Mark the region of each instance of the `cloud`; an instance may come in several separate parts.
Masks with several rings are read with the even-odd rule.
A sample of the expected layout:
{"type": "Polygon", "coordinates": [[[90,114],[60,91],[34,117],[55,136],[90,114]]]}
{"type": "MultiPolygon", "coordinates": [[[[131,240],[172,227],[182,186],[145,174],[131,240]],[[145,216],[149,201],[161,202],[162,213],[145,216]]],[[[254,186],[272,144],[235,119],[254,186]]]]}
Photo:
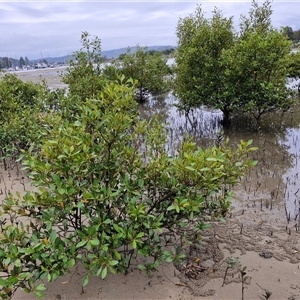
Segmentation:
{"type": "MultiPolygon", "coordinates": [[[[103,50],[107,50],[137,45],[176,45],[176,27],[180,17],[184,17],[194,12],[197,4],[201,5],[208,18],[215,6],[221,9],[226,17],[235,16],[235,26],[238,26],[240,13],[247,14],[251,5],[250,1],[156,1],[120,1],[58,1],[44,2],[36,1],[0,2],[0,21],[1,39],[0,56],[8,56],[16,58],[27,56],[31,59],[39,58],[42,52],[44,56],[63,56],[80,49],[80,36],[82,31],[87,31],[92,35],[97,35],[101,40],[103,50]]],[[[289,25],[295,30],[300,28],[300,3],[295,1],[281,2],[275,0],[272,5],[274,12],[272,18],[274,26],[278,27],[289,25]]]]}

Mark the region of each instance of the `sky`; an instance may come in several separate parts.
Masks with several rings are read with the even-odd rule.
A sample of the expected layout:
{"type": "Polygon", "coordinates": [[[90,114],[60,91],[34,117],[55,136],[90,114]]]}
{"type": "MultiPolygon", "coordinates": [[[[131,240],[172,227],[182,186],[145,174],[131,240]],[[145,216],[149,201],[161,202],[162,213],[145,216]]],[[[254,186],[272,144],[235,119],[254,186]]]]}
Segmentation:
{"type": "MultiPolygon", "coordinates": [[[[143,46],[166,45],[177,46],[176,28],[179,19],[194,13],[198,3],[202,6],[203,10],[209,18],[214,7],[221,9],[225,17],[234,16],[235,28],[238,29],[239,18],[241,14],[247,15],[252,3],[248,0],[224,1],[161,1],[157,0],[149,1],[126,1],[122,0],[116,1],[30,1],[0,1],[0,57],[6,56],[18,59],[22,56],[23,58],[36,59],[68,55],[81,48],[80,37],[82,32],[86,31],[93,36],[98,36],[101,40],[102,51],[138,45],[143,46]]],[[[300,0],[281,1],[273,0],[272,5],[273,10],[272,23],[277,29],[283,26],[290,26],[295,30],[300,29],[300,0]]]]}

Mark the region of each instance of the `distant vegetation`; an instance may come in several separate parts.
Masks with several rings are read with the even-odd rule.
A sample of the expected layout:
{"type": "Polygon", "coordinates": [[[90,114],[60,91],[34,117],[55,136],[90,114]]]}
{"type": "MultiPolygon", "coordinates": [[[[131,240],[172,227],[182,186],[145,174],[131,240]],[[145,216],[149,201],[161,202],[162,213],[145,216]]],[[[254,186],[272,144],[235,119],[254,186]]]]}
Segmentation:
{"type": "Polygon", "coordinates": [[[286,29],[275,29],[271,23],[272,10],[270,1],[265,1],[261,7],[254,1],[248,16],[241,16],[240,31],[236,34],[233,29],[233,19],[224,17],[219,9],[215,9],[211,19],[206,18],[200,5],[194,14],[179,20],[177,28],[178,45],[176,59],[176,66],[175,91],[180,101],[179,107],[187,112],[196,107],[206,106],[222,110],[224,118],[223,124],[230,125],[230,115],[236,113],[249,113],[255,118],[258,127],[261,117],[265,114],[277,111],[285,111],[294,104],[293,91],[287,88],[287,78],[291,75],[297,73],[297,64],[290,62],[295,61],[298,56],[290,56],[292,45],[286,33],[286,29]]]}
{"type": "Polygon", "coordinates": [[[300,29],[298,29],[294,31],[290,26],[285,26],[287,27],[284,27],[285,32],[288,37],[293,43],[295,45],[299,43],[300,43],[300,29]]]}
{"type": "Polygon", "coordinates": [[[133,53],[129,47],[126,53],[119,55],[118,59],[110,61],[110,64],[104,67],[104,75],[113,80],[114,80],[123,75],[126,80],[132,79],[136,80],[136,90],[135,97],[139,103],[143,103],[151,96],[157,95],[170,90],[172,85],[172,78],[173,70],[167,63],[167,58],[174,53],[174,48],[161,51],[149,50],[146,46],[144,48],[137,46],[135,51],[133,53]]]}
{"type": "MultiPolygon", "coordinates": [[[[67,56],[55,57],[51,57],[36,59],[31,59],[31,60],[26,57],[25,58],[21,57],[19,59],[8,57],[0,57],[0,69],[21,69],[24,67],[30,67],[35,68],[38,64],[42,66],[47,67],[51,65],[56,65],[69,64],[70,60],[75,57],[72,55],[65,55],[67,56]]],[[[102,51],[101,53],[103,60],[117,59],[121,55],[126,53],[130,48],[132,53],[133,53],[137,50],[138,46],[124,48],[102,51]]],[[[168,55],[173,52],[175,47],[171,46],[150,46],[146,48],[152,53],[157,52],[162,52],[164,55],[168,55]]]]}
{"type": "Polygon", "coordinates": [[[135,53],[138,49],[139,48],[146,48],[151,52],[161,52],[166,55],[167,55],[176,47],[172,46],[150,46],[142,47],[138,45],[137,46],[133,46],[125,48],[115,49],[114,50],[102,51],[102,56],[107,59],[115,59],[119,57],[121,55],[126,54],[129,48],[131,52],[131,53],[135,53]]]}

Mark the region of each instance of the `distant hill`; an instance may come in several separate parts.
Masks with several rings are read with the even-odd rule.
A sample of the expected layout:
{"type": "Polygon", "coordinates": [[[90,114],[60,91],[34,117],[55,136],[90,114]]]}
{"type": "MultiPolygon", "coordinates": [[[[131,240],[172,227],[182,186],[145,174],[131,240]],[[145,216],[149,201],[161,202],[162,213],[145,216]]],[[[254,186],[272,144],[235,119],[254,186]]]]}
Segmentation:
{"type": "MultiPolygon", "coordinates": [[[[71,59],[74,57],[71,55],[65,55],[67,56],[55,57],[47,57],[43,58],[49,63],[47,64],[58,63],[66,63],[71,59]]],[[[30,60],[31,63],[39,63],[41,60],[41,58],[37,59],[30,60]]]]}
{"type": "MultiPolygon", "coordinates": [[[[121,54],[122,54],[126,53],[128,48],[121,48],[117,49],[110,50],[104,51],[102,51],[102,56],[107,58],[108,59],[116,58],[121,54]]],[[[46,59],[48,63],[62,62],[65,63],[69,61],[73,56],[71,55],[65,55],[67,56],[55,57],[47,57],[43,58],[46,59]]],[[[166,46],[152,46],[146,47],[149,49],[147,50],[163,51],[169,49],[175,48],[175,46],[171,46],[170,45],[166,46]]],[[[131,48],[131,52],[134,53],[138,47],[134,46],[132,47],[128,47],[131,48]]],[[[34,59],[36,60],[31,60],[32,63],[37,63],[42,59],[34,59]]]]}
{"type": "MultiPolygon", "coordinates": [[[[126,53],[128,48],[120,48],[118,49],[110,50],[106,51],[102,51],[102,56],[108,58],[108,59],[115,58],[119,57],[120,54],[124,54],[126,53]]],[[[167,46],[148,46],[147,48],[148,50],[163,51],[169,49],[175,48],[175,46],[171,46],[169,45],[167,46]]],[[[135,46],[133,47],[128,47],[130,48],[132,53],[133,53],[136,51],[137,47],[135,46]]]]}

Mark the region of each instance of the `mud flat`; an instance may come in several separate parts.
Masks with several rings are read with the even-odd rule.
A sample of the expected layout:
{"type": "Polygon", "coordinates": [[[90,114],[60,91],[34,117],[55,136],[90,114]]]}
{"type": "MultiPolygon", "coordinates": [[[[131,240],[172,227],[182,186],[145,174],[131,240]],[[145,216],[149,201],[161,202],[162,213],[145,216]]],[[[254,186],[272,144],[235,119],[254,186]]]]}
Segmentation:
{"type": "MultiPolygon", "coordinates": [[[[92,278],[88,286],[81,288],[81,281],[86,272],[79,264],[68,274],[59,278],[51,284],[46,283],[47,289],[45,299],[157,299],[198,299],[202,297],[206,299],[241,299],[242,287],[240,269],[246,267],[247,279],[245,280],[244,299],[264,299],[265,289],[273,293],[270,299],[300,299],[299,267],[300,255],[300,235],[298,229],[296,232],[296,222],[292,221],[287,224],[283,223],[278,211],[260,205],[242,208],[239,204],[228,216],[226,222],[211,222],[211,228],[203,233],[202,241],[186,248],[187,259],[180,265],[164,265],[150,277],[138,270],[136,260],[133,264],[128,275],[109,275],[104,281],[96,277],[92,278]],[[229,269],[225,278],[225,273],[228,265],[228,258],[236,258],[241,263],[229,269]]],[[[1,203],[8,192],[14,193],[18,191],[22,193],[31,188],[29,179],[20,171],[20,166],[10,161],[7,165],[6,171],[2,162],[0,170],[0,199],[1,203]]],[[[31,294],[26,294],[20,288],[14,296],[12,300],[37,299],[31,294]]]]}
{"type": "MultiPolygon", "coordinates": [[[[81,288],[81,282],[85,272],[79,264],[68,274],[47,285],[46,299],[188,299],[242,299],[242,280],[240,270],[246,267],[244,281],[244,299],[265,299],[267,289],[272,293],[270,299],[300,300],[300,284],[299,280],[300,270],[300,241],[298,191],[300,187],[298,178],[300,153],[299,123],[300,122],[299,106],[285,116],[284,127],[281,131],[270,133],[268,131],[255,133],[246,131],[229,133],[231,141],[236,142],[241,139],[254,139],[254,145],[260,147],[253,157],[259,161],[259,165],[243,178],[240,185],[236,190],[236,197],[225,222],[211,222],[211,228],[202,233],[202,240],[196,244],[186,247],[186,258],[182,265],[164,265],[150,277],[137,270],[137,261],[134,262],[128,275],[110,275],[104,280],[93,278],[87,287],[81,288]],[[228,258],[235,258],[240,263],[228,268],[228,258]]],[[[1,188],[0,202],[8,191],[15,192],[30,188],[30,181],[21,175],[16,165],[12,162],[6,171],[2,165],[0,170],[1,188]]],[[[18,72],[17,74],[22,80],[37,82],[44,78],[50,87],[63,87],[58,72],[64,71],[60,69],[46,69],[18,72]]],[[[12,300],[35,299],[34,295],[26,294],[19,289],[12,300]]],[[[159,103],[159,109],[169,112],[168,99],[159,103]]],[[[202,128],[195,127],[195,133],[201,133],[202,128]]],[[[179,118],[175,113],[171,116],[178,122],[179,118]]],[[[276,122],[273,117],[269,124],[276,122]]],[[[177,126],[183,128],[181,123],[177,126]]]]}
{"type": "Polygon", "coordinates": [[[64,73],[66,69],[66,67],[58,67],[56,68],[52,68],[38,69],[19,71],[15,72],[16,75],[22,80],[26,82],[30,81],[36,83],[41,83],[43,79],[47,82],[48,86],[52,88],[67,88],[67,85],[61,82],[61,80],[60,75],[64,73]]]}

